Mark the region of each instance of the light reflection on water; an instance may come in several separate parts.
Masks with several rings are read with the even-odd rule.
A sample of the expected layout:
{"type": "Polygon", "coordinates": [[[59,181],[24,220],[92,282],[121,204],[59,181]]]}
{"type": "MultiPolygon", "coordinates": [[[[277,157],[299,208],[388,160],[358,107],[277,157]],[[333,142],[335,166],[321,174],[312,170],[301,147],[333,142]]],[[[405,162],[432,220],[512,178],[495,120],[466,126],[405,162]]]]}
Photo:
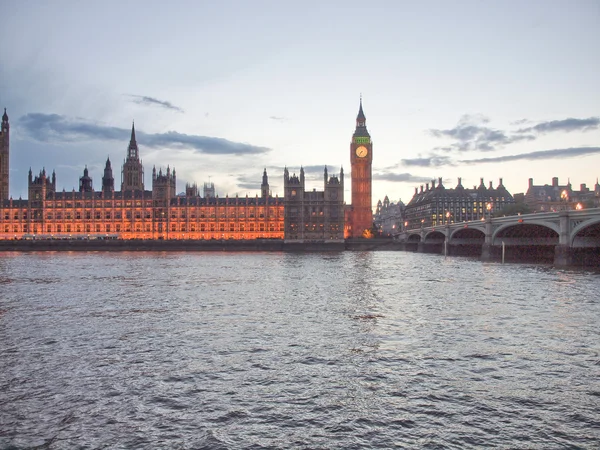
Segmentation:
{"type": "Polygon", "coordinates": [[[538,266],[483,264],[475,260],[396,252],[352,252],[317,254],[275,253],[72,253],[2,254],[0,266],[0,447],[26,448],[47,443],[49,448],[144,447],[220,448],[373,448],[408,447],[593,448],[599,446],[600,374],[600,276],[594,273],[557,270],[538,266]]]}

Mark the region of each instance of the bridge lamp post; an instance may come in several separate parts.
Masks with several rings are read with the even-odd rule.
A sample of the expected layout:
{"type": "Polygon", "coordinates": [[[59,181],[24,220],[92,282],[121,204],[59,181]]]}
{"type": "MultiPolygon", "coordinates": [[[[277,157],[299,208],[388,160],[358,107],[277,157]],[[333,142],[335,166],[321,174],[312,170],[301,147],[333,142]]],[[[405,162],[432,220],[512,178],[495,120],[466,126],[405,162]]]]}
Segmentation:
{"type": "Polygon", "coordinates": [[[491,215],[492,203],[490,202],[489,201],[486,205],[486,207],[488,219],[491,219],[491,215]]]}
{"type": "Polygon", "coordinates": [[[450,223],[450,219],[451,215],[450,211],[447,211],[446,214],[446,224],[449,224],[450,223]]]}
{"type": "Polygon", "coordinates": [[[565,210],[568,210],[568,192],[565,190],[563,190],[560,195],[562,201],[563,199],[565,203],[565,210]]]}
{"type": "Polygon", "coordinates": [[[576,210],[580,210],[583,209],[583,205],[581,203],[577,203],[576,208],[576,210]]]}

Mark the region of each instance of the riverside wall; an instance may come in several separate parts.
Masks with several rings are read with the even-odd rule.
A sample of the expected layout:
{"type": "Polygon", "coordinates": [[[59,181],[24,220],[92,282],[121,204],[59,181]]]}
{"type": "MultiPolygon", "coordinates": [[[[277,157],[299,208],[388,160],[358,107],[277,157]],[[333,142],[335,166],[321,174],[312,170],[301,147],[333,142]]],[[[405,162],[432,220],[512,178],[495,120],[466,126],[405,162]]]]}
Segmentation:
{"type": "Polygon", "coordinates": [[[332,243],[324,241],[298,242],[286,242],[280,239],[232,240],[145,240],[141,239],[123,240],[118,239],[114,240],[83,240],[72,239],[70,240],[0,240],[0,251],[18,251],[22,252],[37,251],[183,251],[187,252],[194,251],[316,251],[345,251],[386,250],[401,249],[390,239],[352,240],[332,243]]]}

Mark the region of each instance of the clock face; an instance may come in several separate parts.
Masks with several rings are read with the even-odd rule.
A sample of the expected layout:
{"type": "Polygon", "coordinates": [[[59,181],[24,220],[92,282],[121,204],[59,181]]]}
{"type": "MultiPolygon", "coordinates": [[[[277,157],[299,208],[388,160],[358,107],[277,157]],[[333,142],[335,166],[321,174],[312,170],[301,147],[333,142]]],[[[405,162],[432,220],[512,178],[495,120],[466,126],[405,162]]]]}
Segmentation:
{"type": "Polygon", "coordinates": [[[368,152],[367,148],[364,146],[359,146],[356,150],[356,155],[361,158],[363,158],[367,156],[368,152]]]}

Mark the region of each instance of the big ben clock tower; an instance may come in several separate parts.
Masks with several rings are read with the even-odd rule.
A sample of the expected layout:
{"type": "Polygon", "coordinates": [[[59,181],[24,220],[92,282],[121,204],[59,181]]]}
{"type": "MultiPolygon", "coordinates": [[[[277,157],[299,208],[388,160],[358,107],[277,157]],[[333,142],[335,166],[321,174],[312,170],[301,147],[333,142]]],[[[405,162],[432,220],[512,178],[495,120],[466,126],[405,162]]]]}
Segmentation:
{"type": "Polygon", "coordinates": [[[366,127],[366,119],[363,110],[361,97],[359,110],[356,121],[356,128],[352,138],[350,149],[351,168],[352,201],[351,224],[350,236],[354,238],[365,236],[365,231],[371,229],[373,222],[371,190],[372,180],[372,141],[366,127]]]}

